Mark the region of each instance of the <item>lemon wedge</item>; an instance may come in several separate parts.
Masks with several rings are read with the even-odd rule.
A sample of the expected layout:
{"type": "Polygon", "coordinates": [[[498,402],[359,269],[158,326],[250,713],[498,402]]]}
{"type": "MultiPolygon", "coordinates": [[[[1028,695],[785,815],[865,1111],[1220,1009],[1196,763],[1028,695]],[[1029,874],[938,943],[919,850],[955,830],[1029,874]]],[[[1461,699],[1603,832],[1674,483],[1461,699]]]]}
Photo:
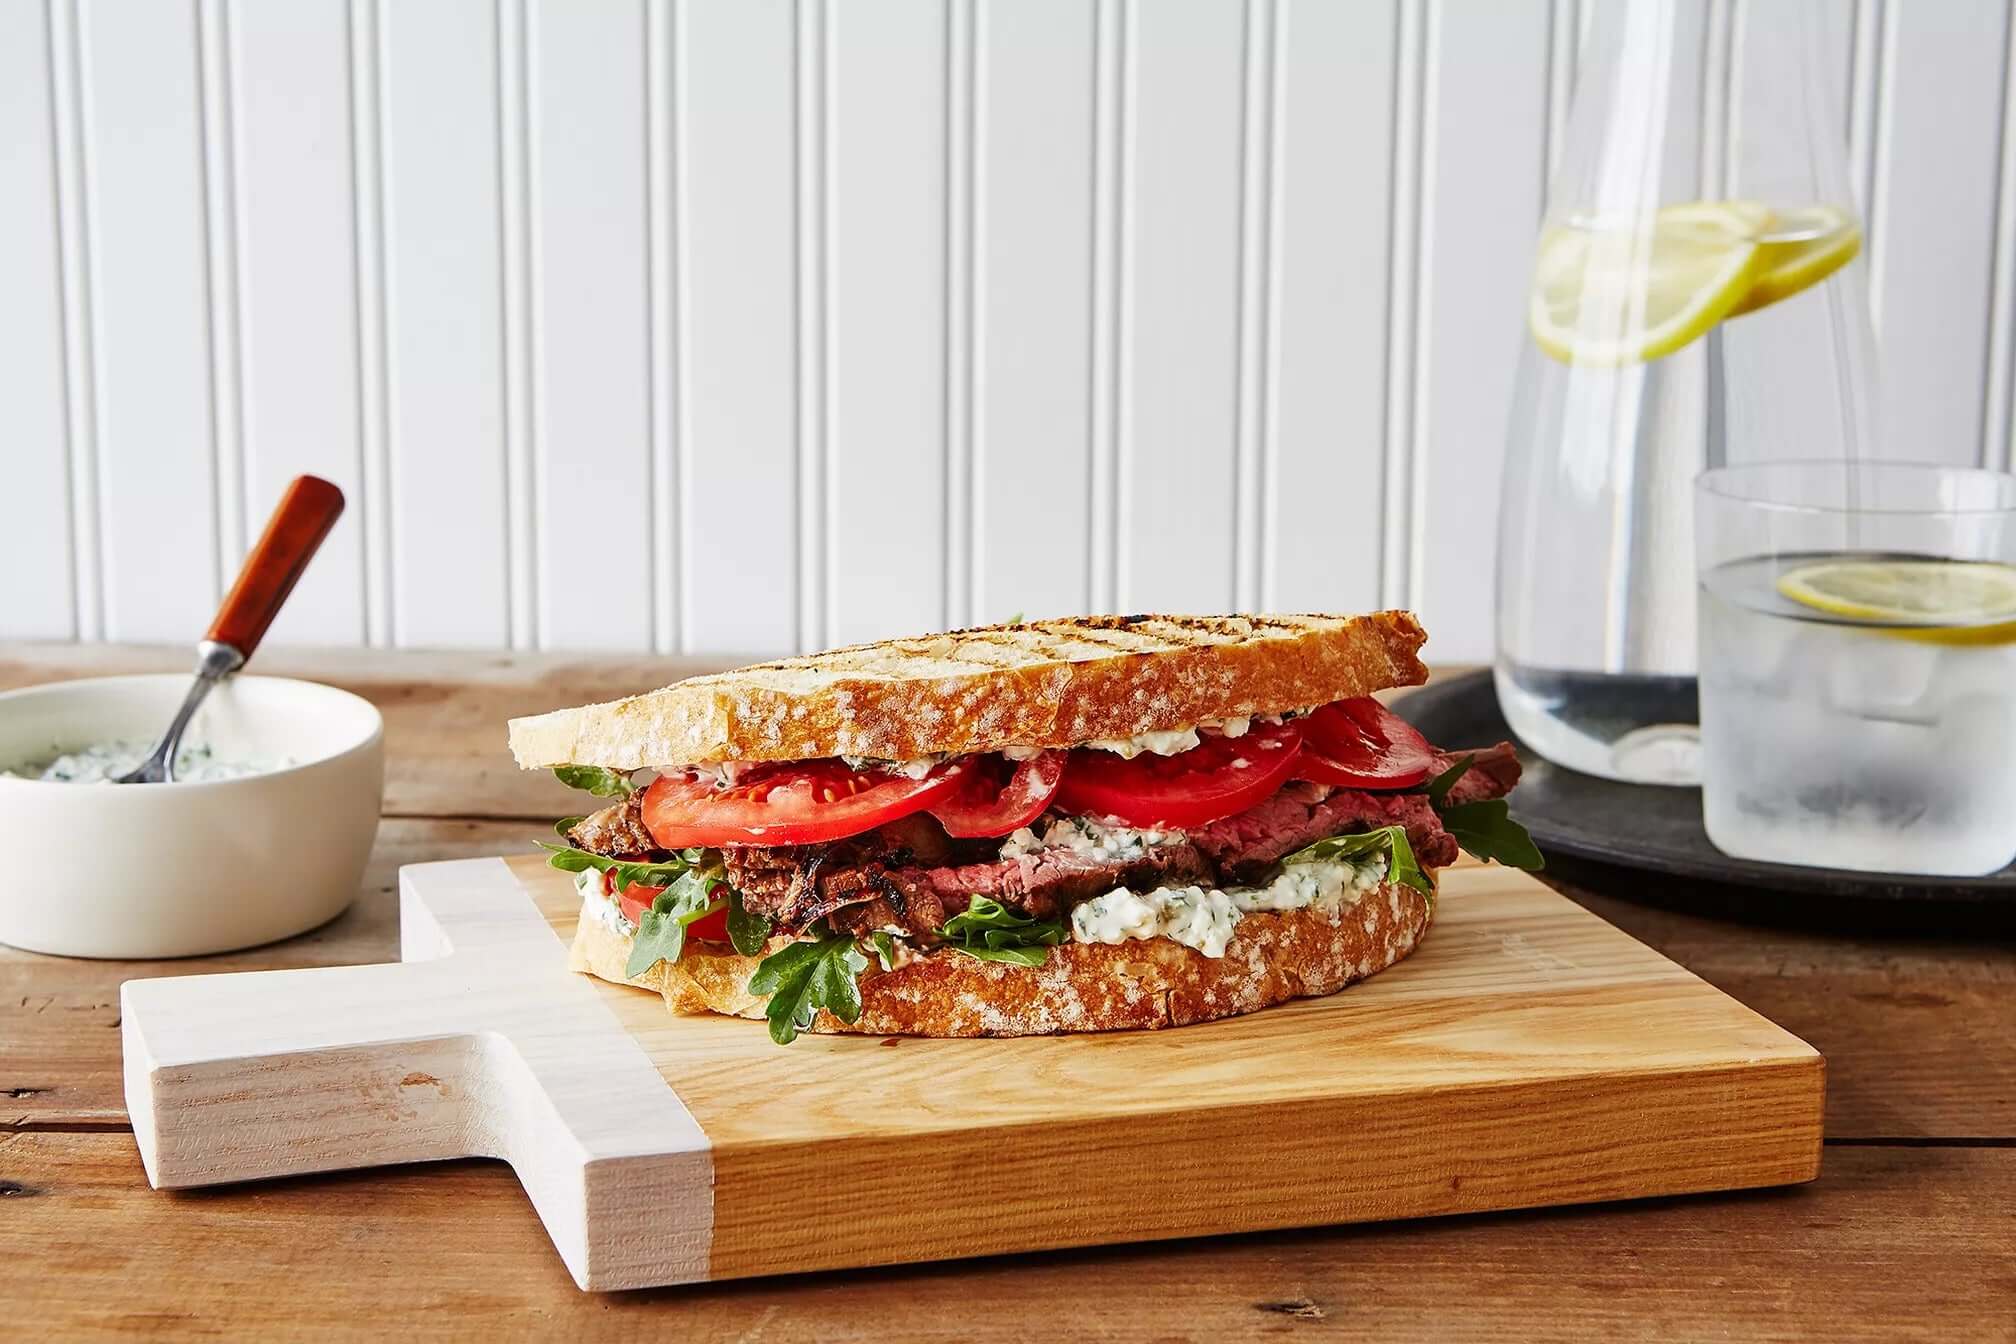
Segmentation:
{"type": "Polygon", "coordinates": [[[1769,236],[1762,242],[1758,272],[1748,293],[1729,312],[1729,316],[1741,315],[1775,303],[1820,282],[1854,258],[1861,249],[1863,234],[1853,213],[1835,206],[1817,205],[1775,212],[1769,227],[1769,235],[1792,236],[1783,242],[1769,236]]]}
{"type": "Polygon", "coordinates": [[[1612,366],[1657,359],[1690,343],[1728,315],[1752,290],[1764,251],[1758,240],[1772,222],[1771,210],[1756,202],[1728,201],[1677,204],[1629,221],[1571,220],[1546,228],[1540,240],[1528,322],[1539,347],[1561,362],[1612,366]]]}
{"type": "Polygon", "coordinates": [[[1821,561],[1781,574],[1776,585],[1780,595],[1801,605],[1847,619],[1882,626],[1884,634],[1930,642],[1957,644],[1998,644],[2016,641],[2016,567],[1992,562],[1874,559],[1821,561]]]}

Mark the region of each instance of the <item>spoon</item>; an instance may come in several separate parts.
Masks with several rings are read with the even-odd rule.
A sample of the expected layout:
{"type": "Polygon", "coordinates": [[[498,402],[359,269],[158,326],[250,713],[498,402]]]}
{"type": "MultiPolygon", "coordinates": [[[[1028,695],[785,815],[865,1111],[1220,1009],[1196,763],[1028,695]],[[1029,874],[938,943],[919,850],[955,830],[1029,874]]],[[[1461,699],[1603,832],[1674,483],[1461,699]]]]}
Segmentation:
{"type": "Polygon", "coordinates": [[[185,730],[213,686],[244,665],[258,645],[306,567],[341,514],[345,503],[340,489],[329,481],[303,474],[290,482],[199,645],[195,680],[160,742],[139,768],[113,779],[115,783],[174,783],[174,760],[185,730]]]}

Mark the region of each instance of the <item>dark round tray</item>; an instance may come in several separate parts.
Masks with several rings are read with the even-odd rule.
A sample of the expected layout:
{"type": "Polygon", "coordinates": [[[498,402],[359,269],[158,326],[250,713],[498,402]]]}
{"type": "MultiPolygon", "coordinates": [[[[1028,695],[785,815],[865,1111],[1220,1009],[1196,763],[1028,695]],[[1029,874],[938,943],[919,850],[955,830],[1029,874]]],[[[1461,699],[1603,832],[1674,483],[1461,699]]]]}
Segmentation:
{"type": "MultiPolygon", "coordinates": [[[[1866,922],[1876,904],[1892,907],[1884,923],[1950,927],[1953,915],[1968,925],[1987,915],[1994,924],[2016,916],[2016,866],[1988,877],[1950,878],[1785,865],[1733,858],[1713,847],[1703,828],[1698,788],[1625,784],[1557,767],[1520,745],[1525,774],[1511,798],[1512,815],[1525,826],[1549,862],[1565,878],[1618,894],[1756,918],[1806,920],[1822,910],[1866,922]]],[[[1498,704],[1489,671],[1458,676],[1411,693],[1394,707],[1439,747],[1480,746],[1513,737],[1498,704]]]]}

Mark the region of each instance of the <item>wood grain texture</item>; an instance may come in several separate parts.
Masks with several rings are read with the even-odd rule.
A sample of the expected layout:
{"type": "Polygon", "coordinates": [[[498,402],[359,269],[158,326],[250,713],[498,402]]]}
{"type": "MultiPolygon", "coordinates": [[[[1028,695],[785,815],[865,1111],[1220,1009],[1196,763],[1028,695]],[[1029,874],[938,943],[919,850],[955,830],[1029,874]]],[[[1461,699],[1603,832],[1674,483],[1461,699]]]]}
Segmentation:
{"type": "Polygon", "coordinates": [[[579,1284],[604,1289],[1309,1224],[1376,1220],[1808,1181],[1818,1171],[1823,1063],[1810,1048],[1522,874],[1472,865],[1444,874],[1438,927],[1410,960],[1348,992],[1183,1030],[992,1041],[807,1037],[781,1051],[752,1022],[667,1015],[651,995],[568,973],[560,951],[580,906],[572,879],[531,858],[418,865],[401,872],[402,964],[130,981],[121,990],[127,1101],[150,1181],[171,1188],[471,1155],[508,1159],[579,1284]]]}
{"type": "Polygon", "coordinates": [[[1523,1339],[2004,1339],[2016,1295],[2016,1150],[1833,1148],[1818,1182],[1773,1191],[1092,1249],[937,1265],[753,1280],[619,1295],[574,1292],[508,1170],[475,1161],[179,1194],[147,1190],[130,1137],[117,1134],[0,1135],[0,1187],[9,1190],[0,1246],[9,1266],[9,1322],[25,1339],[153,1332],[301,1338],[557,1337],[631,1341],[660,1332],[690,1341],[825,1339],[1023,1341],[1039,1319],[1045,1337],[1228,1340],[1330,1334],[1441,1341],[1523,1339]]]}

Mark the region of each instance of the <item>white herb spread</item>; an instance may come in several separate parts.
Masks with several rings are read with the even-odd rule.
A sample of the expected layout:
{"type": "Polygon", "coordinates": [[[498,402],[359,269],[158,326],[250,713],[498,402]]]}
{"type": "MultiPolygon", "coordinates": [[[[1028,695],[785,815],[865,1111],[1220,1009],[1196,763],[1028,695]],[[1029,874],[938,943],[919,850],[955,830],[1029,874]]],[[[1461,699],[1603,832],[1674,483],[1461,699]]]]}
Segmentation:
{"type": "Polygon", "coordinates": [[[1071,816],[1054,819],[1040,838],[1028,827],[1018,828],[1004,841],[999,852],[1001,858],[1016,858],[1047,849],[1066,849],[1086,854],[1100,860],[1138,858],[1150,848],[1182,840],[1183,833],[1176,831],[1134,829],[1115,824],[1105,824],[1086,817],[1071,816]]]}
{"type": "MultiPolygon", "coordinates": [[[[127,739],[89,745],[42,762],[28,763],[0,773],[3,777],[51,782],[106,783],[139,767],[151,753],[154,744],[127,739]]],[[[176,757],[175,778],[176,783],[204,783],[240,778],[291,767],[295,760],[218,759],[209,744],[184,746],[176,757]]]]}
{"type": "Polygon", "coordinates": [[[603,893],[603,873],[592,868],[583,870],[575,875],[575,886],[583,897],[582,917],[596,922],[620,936],[628,937],[635,933],[636,925],[623,915],[616,902],[603,893]]]}
{"type": "Polygon", "coordinates": [[[1331,907],[1354,902],[1383,882],[1388,864],[1382,855],[1362,863],[1340,860],[1287,864],[1274,879],[1262,886],[1215,889],[1190,886],[1139,893],[1120,888],[1082,903],[1071,912],[1072,936],[1075,942],[1112,944],[1155,937],[1168,937],[1216,959],[1223,956],[1241,917],[1248,913],[1289,911],[1315,906],[1331,907]]]}

